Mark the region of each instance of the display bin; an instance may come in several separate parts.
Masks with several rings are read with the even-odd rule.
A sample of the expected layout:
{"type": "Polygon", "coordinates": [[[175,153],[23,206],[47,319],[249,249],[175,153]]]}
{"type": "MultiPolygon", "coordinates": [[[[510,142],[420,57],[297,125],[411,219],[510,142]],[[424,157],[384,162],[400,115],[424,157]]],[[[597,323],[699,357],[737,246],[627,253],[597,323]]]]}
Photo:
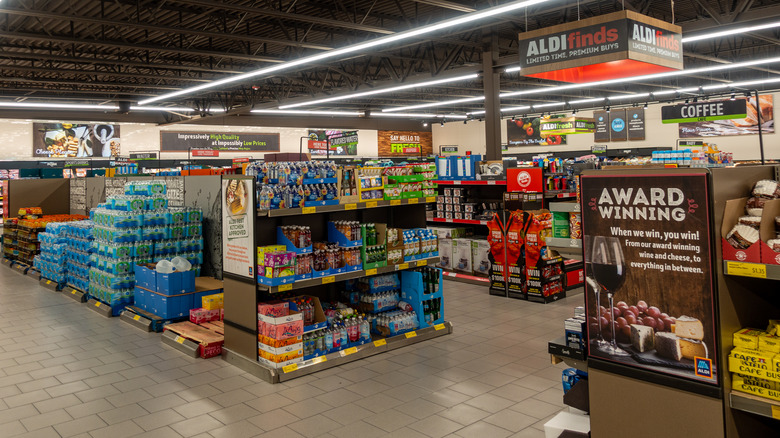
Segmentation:
{"type": "Polygon", "coordinates": [[[441,269],[435,268],[438,272],[438,288],[437,292],[430,294],[425,293],[422,272],[406,271],[401,272],[401,299],[407,302],[412,306],[418,317],[419,328],[424,328],[444,322],[443,311],[441,308],[439,317],[429,324],[425,319],[424,306],[424,302],[443,298],[443,277],[441,269]]]}
{"type": "Polygon", "coordinates": [[[277,227],[277,244],[286,246],[287,251],[293,252],[297,254],[307,254],[313,252],[313,246],[311,245],[302,248],[298,247],[292,242],[291,242],[283,232],[281,227],[277,227]]]}
{"type": "Polygon", "coordinates": [[[268,286],[277,286],[292,283],[296,280],[296,276],[288,276],[272,278],[267,277],[263,276],[258,276],[257,279],[258,283],[268,286]]]}
{"type": "Polygon", "coordinates": [[[345,247],[349,248],[362,246],[363,242],[362,238],[355,240],[349,240],[343,233],[338,230],[333,222],[328,222],[328,241],[338,243],[340,247],[345,247]]]}
{"type": "MultiPolygon", "coordinates": [[[[318,297],[314,296],[303,295],[299,297],[310,299],[314,307],[314,323],[309,325],[304,325],[304,333],[310,332],[326,328],[327,326],[327,319],[322,308],[321,303],[318,297]]],[[[298,307],[295,303],[292,298],[290,302],[290,310],[299,311],[298,307]]]]}

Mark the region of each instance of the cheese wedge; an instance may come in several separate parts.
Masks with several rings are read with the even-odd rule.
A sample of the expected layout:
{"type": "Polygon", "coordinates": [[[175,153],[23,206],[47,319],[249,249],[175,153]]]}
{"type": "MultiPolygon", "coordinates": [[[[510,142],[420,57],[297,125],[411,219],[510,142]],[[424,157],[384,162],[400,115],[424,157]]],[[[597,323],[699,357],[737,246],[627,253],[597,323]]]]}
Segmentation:
{"type": "Polygon", "coordinates": [[[630,337],[633,348],[639,352],[646,352],[654,349],[654,329],[647,326],[635,324],[631,324],[630,327],[631,332],[630,337]]]}
{"type": "Polygon", "coordinates": [[[655,334],[654,342],[657,354],[663,357],[674,360],[679,361],[683,358],[680,346],[679,338],[675,334],[666,332],[659,332],[655,334]]]}
{"type": "Polygon", "coordinates": [[[708,358],[708,350],[706,344],[700,341],[695,341],[682,338],[679,338],[680,349],[682,354],[682,357],[687,359],[694,360],[695,357],[708,358]]]}
{"type": "Polygon", "coordinates": [[[683,315],[676,319],[674,327],[674,332],[678,337],[696,340],[702,341],[704,337],[704,332],[702,323],[697,319],[683,315]]]}

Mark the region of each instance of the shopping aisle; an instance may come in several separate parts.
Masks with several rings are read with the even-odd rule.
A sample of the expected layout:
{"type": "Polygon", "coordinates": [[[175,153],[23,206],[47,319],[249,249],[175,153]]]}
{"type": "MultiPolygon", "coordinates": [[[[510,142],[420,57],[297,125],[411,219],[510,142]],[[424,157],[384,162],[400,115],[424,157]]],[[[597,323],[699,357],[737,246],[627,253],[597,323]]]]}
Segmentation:
{"type": "Polygon", "coordinates": [[[546,341],[562,335],[564,321],[582,301],[582,295],[545,305],[489,296],[486,289],[452,282],[445,282],[445,317],[455,325],[453,334],[277,385],[268,384],[218,359],[193,359],[163,345],[158,334],[144,333],[115,318],[107,319],[61,295],[41,288],[33,280],[0,266],[0,436],[119,438],[140,435],[152,437],[336,437],[396,436],[405,438],[454,436],[475,437],[543,437],[543,424],[562,408],[561,365],[551,366],[546,341]]]}

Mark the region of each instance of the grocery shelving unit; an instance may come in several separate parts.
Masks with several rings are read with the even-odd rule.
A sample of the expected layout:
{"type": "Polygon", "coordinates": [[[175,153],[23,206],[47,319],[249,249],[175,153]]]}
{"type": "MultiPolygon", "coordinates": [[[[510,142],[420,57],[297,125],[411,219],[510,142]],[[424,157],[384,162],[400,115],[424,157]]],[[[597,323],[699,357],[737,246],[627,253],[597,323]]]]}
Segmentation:
{"type": "Polygon", "coordinates": [[[780,401],[774,400],[732,390],[729,394],[729,406],[734,409],[759,415],[777,420],[780,415],[780,401]]]}
{"type": "MultiPolygon", "coordinates": [[[[551,237],[546,240],[547,246],[555,250],[563,256],[571,259],[582,260],[583,256],[582,243],[582,239],[566,238],[559,238],[551,237]]],[[[564,212],[569,213],[582,211],[579,203],[573,202],[551,202],[548,209],[552,212],[564,212]]]]}
{"type": "MultiPolygon", "coordinates": [[[[338,285],[346,280],[406,270],[438,263],[439,257],[429,258],[299,281],[278,286],[259,285],[256,278],[251,279],[224,272],[225,332],[225,343],[222,356],[225,360],[270,383],[281,382],[400,347],[451,333],[452,327],[449,322],[392,337],[377,339],[373,342],[332,353],[279,369],[270,368],[258,362],[257,303],[283,296],[289,292],[333,298],[337,296],[338,285]]],[[[276,244],[277,227],[285,225],[301,225],[311,227],[313,241],[327,240],[327,222],[332,221],[347,220],[365,223],[386,223],[389,227],[404,228],[424,228],[426,204],[436,202],[436,196],[418,198],[365,201],[335,205],[272,210],[257,210],[255,221],[255,247],[276,244]]]]}

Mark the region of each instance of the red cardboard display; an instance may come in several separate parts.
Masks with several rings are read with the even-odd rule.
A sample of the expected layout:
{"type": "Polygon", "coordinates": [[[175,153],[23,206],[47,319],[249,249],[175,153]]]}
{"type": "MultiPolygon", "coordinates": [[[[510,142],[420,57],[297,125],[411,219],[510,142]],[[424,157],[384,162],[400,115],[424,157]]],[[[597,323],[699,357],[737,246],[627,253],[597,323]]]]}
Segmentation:
{"type": "Polygon", "coordinates": [[[722,254],[723,260],[754,263],[761,263],[761,248],[760,241],[746,249],[741,249],[735,248],[725,239],[732,228],[737,224],[739,217],[744,216],[746,211],[745,208],[748,198],[741,198],[726,201],[721,232],[722,236],[722,254]]]}
{"type": "Polygon", "coordinates": [[[776,238],[776,234],[775,217],[780,216],[780,200],[770,200],[765,203],[763,210],[760,228],[760,240],[758,244],[760,248],[761,256],[761,262],[765,264],[780,265],[780,252],[775,251],[767,245],[767,241],[772,240],[776,238]]]}
{"type": "Polygon", "coordinates": [[[528,192],[539,193],[543,192],[543,173],[541,168],[535,167],[524,167],[520,168],[513,168],[507,169],[507,192],[528,192]]]}

